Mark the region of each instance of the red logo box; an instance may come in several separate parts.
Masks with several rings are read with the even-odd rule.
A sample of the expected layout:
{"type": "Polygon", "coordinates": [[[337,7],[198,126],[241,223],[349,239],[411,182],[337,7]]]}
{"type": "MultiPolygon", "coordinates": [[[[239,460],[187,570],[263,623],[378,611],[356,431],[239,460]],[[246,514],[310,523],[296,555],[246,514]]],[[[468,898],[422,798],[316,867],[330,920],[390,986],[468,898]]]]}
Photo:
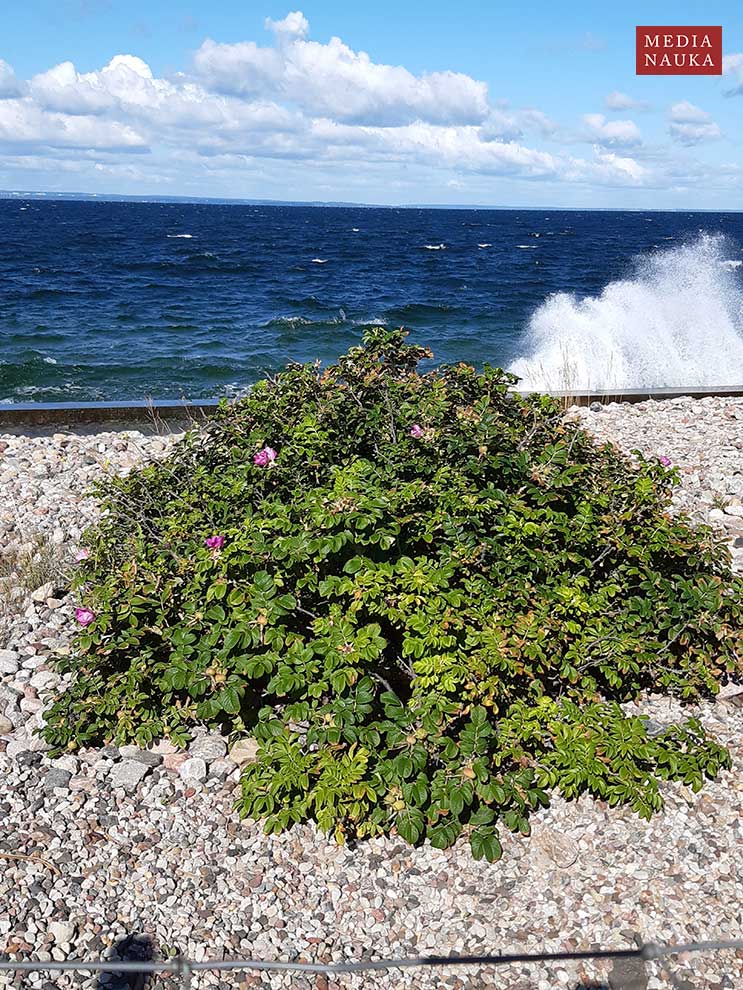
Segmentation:
{"type": "Polygon", "coordinates": [[[722,75],[722,26],[636,26],[636,75],[722,75]]]}

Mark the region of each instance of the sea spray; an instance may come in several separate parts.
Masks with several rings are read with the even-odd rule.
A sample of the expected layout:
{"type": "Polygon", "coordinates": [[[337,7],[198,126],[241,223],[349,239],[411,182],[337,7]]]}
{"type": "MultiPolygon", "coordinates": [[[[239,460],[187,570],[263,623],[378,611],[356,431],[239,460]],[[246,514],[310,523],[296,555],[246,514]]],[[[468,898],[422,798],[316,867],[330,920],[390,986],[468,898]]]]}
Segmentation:
{"type": "Polygon", "coordinates": [[[521,389],[605,389],[743,385],[743,283],[739,265],[731,264],[731,254],[739,254],[739,248],[731,246],[722,235],[704,234],[684,245],[644,255],[635,260],[631,277],[609,283],[598,296],[579,297],[566,293],[553,293],[538,307],[528,322],[523,355],[509,369],[522,378],[521,389]]]}

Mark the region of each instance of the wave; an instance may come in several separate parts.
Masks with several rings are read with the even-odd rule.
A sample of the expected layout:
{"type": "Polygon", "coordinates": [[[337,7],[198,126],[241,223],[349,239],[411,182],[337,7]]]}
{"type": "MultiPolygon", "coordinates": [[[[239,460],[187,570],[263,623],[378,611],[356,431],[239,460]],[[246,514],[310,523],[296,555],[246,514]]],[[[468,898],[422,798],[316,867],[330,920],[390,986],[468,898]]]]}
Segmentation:
{"type": "Polygon", "coordinates": [[[492,244],[488,242],[483,242],[485,243],[478,243],[477,246],[480,249],[484,249],[492,246],[492,244]]]}
{"type": "Polygon", "coordinates": [[[326,264],[328,260],[326,259],[317,258],[313,258],[311,263],[318,264],[326,264]]]}
{"type": "Polygon", "coordinates": [[[443,243],[439,243],[441,244],[435,245],[429,244],[423,245],[423,249],[437,251],[446,249],[446,245],[443,243]]]}
{"type": "Polygon", "coordinates": [[[167,238],[174,239],[192,239],[194,235],[187,233],[181,233],[177,234],[170,234],[166,235],[167,238]]]}
{"type": "Polygon", "coordinates": [[[596,296],[578,297],[571,293],[550,294],[532,315],[526,328],[524,354],[509,369],[521,377],[524,389],[605,389],[735,385],[743,382],[743,286],[736,268],[724,264],[730,253],[723,235],[702,234],[692,242],[636,258],[631,277],[611,282],[596,296]]]}

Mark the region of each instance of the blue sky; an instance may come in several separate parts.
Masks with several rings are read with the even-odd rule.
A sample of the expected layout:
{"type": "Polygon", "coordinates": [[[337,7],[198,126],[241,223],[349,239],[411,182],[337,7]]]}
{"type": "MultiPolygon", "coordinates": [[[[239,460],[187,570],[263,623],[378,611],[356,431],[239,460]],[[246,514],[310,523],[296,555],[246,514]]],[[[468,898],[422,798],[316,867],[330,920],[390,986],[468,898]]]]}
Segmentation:
{"type": "Polygon", "coordinates": [[[258,0],[179,3],[101,0],[7,0],[0,18],[0,188],[145,194],[508,205],[743,209],[743,27],[739,4],[678,2],[649,4],[432,2],[304,3],[297,7],[258,0]],[[635,77],[634,29],[636,24],[723,24],[725,74],[721,77],[635,77]]]}

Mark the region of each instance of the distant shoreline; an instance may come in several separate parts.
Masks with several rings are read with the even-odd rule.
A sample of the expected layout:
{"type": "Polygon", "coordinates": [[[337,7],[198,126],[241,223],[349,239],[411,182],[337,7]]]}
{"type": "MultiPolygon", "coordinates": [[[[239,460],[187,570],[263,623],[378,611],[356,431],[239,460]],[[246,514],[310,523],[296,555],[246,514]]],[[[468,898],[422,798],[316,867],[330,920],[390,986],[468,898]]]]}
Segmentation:
{"type": "Polygon", "coordinates": [[[518,206],[474,204],[383,204],[337,201],[289,201],[268,199],[161,196],[45,191],[0,190],[0,200],[16,201],[21,200],[81,202],[130,203],[174,205],[196,204],[234,206],[285,207],[330,209],[411,210],[440,210],[510,212],[598,213],[708,214],[722,215],[743,213],[742,209],[675,209],[543,206],[518,206]]]}

